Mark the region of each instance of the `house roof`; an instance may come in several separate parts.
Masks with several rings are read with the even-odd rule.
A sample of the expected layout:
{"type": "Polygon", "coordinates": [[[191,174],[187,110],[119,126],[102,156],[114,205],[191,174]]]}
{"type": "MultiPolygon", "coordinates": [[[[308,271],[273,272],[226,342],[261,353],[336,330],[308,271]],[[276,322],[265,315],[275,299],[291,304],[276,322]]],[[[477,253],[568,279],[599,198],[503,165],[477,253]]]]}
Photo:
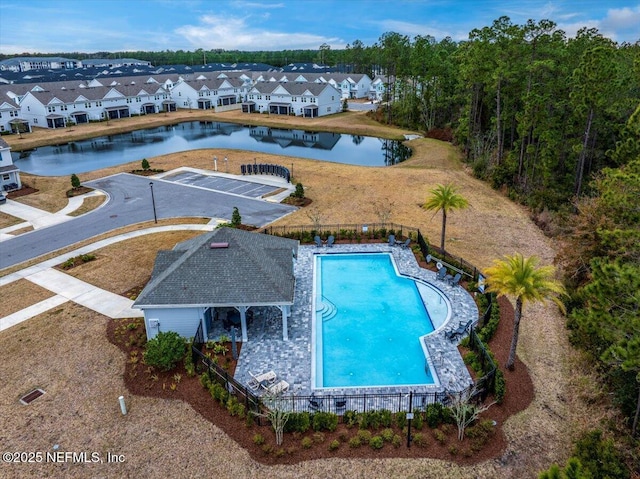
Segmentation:
{"type": "Polygon", "coordinates": [[[162,251],[158,253],[150,281],[132,306],[141,308],[150,307],[269,305],[293,303],[295,280],[293,272],[293,256],[297,255],[298,241],[264,234],[253,233],[237,229],[223,227],[179,244],[172,251],[162,251]]]}

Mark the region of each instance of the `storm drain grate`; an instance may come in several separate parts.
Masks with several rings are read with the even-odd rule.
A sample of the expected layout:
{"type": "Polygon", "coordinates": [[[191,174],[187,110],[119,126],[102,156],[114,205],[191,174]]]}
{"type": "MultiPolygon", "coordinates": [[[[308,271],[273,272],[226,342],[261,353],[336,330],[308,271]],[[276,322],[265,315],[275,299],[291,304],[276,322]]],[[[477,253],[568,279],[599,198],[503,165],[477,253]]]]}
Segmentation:
{"type": "Polygon", "coordinates": [[[36,399],[45,394],[45,391],[41,389],[35,389],[21,398],[20,397],[20,402],[25,405],[27,405],[34,401],[36,399]]]}

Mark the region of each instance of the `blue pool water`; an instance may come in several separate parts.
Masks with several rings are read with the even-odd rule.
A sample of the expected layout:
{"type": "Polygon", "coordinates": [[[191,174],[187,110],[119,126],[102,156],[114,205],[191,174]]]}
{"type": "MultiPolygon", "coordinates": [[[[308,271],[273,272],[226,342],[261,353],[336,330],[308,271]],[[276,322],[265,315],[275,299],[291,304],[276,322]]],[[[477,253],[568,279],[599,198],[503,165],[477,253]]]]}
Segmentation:
{"type": "Polygon", "coordinates": [[[434,377],[427,364],[420,337],[433,331],[434,325],[424,304],[434,303],[434,313],[440,317],[434,323],[441,324],[448,311],[448,306],[439,292],[425,283],[418,283],[410,278],[398,276],[390,253],[340,254],[317,255],[315,261],[315,388],[391,386],[434,384],[434,377]]]}

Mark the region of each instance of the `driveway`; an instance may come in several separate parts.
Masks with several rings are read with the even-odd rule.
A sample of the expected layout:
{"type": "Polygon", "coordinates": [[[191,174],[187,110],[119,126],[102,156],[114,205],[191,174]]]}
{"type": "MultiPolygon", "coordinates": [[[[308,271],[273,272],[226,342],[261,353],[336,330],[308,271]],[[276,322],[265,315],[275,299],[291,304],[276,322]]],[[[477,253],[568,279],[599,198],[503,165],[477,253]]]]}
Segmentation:
{"type": "Polygon", "coordinates": [[[182,217],[201,217],[219,219],[230,221],[233,208],[237,207],[241,215],[243,223],[260,227],[270,223],[296,210],[295,207],[237,195],[232,195],[206,189],[159,179],[123,173],[84,183],[86,186],[101,190],[109,196],[109,201],[103,206],[91,212],[68,221],[20,235],[2,242],[0,246],[0,268],[5,268],[68,246],[73,244],[118,228],[155,219],[151,192],[150,181],[153,182],[153,194],[155,201],[155,211],[158,219],[182,217]]]}

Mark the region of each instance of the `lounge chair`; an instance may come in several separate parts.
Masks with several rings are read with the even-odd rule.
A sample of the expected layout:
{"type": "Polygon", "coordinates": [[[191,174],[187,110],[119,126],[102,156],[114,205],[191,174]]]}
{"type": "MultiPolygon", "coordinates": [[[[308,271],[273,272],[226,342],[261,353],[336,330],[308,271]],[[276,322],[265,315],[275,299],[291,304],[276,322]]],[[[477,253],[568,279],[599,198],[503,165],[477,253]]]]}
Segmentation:
{"type": "Polygon", "coordinates": [[[465,334],[468,328],[472,325],[473,321],[469,320],[464,326],[461,322],[459,325],[457,329],[445,332],[445,338],[450,340],[452,341],[465,334]]]}
{"type": "Polygon", "coordinates": [[[323,406],[324,401],[323,398],[319,398],[315,397],[312,394],[312,396],[309,400],[309,404],[311,409],[316,410],[321,409],[323,406]]]}
{"type": "Polygon", "coordinates": [[[438,270],[436,277],[437,280],[442,281],[444,280],[447,274],[447,271],[445,267],[443,267],[438,270]]]}
{"type": "Polygon", "coordinates": [[[452,278],[448,280],[449,285],[454,287],[458,285],[460,281],[462,276],[461,273],[456,273],[452,278]]]}
{"type": "Polygon", "coordinates": [[[335,241],[335,239],[333,235],[330,235],[327,240],[327,247],[332,247],[335,241]]]}
{"type": "Polygon", "coordinates": [[[267,372],[256,375],[254,375],[250,370],[248,375],[252,376],[247,385],[254,390],[259,390],[260,386],[271,385],[275,383],[277,377],[275,372],[272,370],[267,372]]]}
{"type": "Polygon", "coordinates": [[[336,397],[334,400],[334,405],[337,410],[346,408],[347,401],[345,396],[339,396],[341,397],[336,397]]]}
{"type": "Polygon", "coordinates": [[[289,387],[289,383],[284,380],[281,380],[277,382],[277,383],[269,385],[263,385],[264,389],[266,389],[270,394],[274,395],[278,395],[287,391],[288,391],[289,387]]]}
{"type": "Polygon", "coordinates": [[[322,247],[322,241],[320,237],[321,236],[316,235],[314,238],[314,241],[317,247],[322,247]]]}
{"type": "Polygon", "coordinates": [[[395,246],[396,244],[395,235],[389,235],[388,240],[390,246],[395,246]]]}
{"type": "Polygon", "coordinates": [[[408,238],[403,242],[399,242],[396,244],[398,244],[403,248],[407,248],[409,245],[412,239],[408,238]]]}

